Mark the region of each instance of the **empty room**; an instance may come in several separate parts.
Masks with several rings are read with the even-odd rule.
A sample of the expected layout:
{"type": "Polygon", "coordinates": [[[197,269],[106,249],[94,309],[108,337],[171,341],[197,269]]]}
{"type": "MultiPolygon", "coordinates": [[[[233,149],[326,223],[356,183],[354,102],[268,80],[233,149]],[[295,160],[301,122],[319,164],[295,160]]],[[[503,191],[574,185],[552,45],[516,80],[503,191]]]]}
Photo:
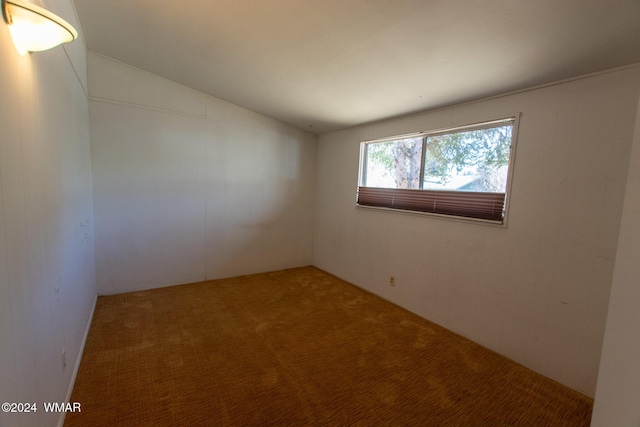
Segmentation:
{"type": "Polygon", "coordinates": [[[512,1],[269,0],[203,1],[2,0],[0,125],[0,426],[276,426],[287,425],[562,426],[640,426],[640,20],[639,0],[512,1]]]}

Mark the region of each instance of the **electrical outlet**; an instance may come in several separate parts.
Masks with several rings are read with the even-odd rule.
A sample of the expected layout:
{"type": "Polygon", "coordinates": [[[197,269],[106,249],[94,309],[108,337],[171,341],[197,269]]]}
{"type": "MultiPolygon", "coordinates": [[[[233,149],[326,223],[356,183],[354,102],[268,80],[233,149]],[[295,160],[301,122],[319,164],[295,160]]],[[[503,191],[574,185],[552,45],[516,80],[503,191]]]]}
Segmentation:
{"type": "Polygon", "coordinates": [[[65,370],[66,366],[66,349],[63,348],[61,355],[61,358],[62,370],[65,370]]]}
{"type": "Polygon", "coordinates": [[[389,278],[389,285],[393,287],[394,287],[396,283],[396,279],[395,276],[391,275],[389,278]]]}

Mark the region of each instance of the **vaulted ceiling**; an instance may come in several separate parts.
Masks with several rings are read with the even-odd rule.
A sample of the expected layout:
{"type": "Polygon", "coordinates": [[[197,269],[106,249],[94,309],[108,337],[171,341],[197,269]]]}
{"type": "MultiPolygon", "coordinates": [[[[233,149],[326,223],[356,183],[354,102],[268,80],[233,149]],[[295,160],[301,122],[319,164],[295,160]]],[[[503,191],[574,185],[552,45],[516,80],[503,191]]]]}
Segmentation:
{"type": "Polygon", "coordinates": [[[234,0],[74,0],[88,49],[314,133],[322,133],[374,121],[458,103],[621,66],[640,62],[640,0],[234,0]]]}

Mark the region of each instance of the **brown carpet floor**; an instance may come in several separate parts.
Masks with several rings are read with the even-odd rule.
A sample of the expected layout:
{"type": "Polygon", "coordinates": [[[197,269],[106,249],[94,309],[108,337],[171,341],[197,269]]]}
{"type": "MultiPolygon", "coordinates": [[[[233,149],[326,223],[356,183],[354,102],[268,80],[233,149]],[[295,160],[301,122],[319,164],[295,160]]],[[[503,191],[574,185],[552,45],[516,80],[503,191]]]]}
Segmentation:
{"type": "Polygon", "coordinates": [[[589,426],[592,400],[493,352],[314,267],[295,269],[99,298],[71,400],[82,403],[82,413],[68,413],[65,426],[318,426],[339,425],[362,426],[399,425],[441,426],[589,426]]]}

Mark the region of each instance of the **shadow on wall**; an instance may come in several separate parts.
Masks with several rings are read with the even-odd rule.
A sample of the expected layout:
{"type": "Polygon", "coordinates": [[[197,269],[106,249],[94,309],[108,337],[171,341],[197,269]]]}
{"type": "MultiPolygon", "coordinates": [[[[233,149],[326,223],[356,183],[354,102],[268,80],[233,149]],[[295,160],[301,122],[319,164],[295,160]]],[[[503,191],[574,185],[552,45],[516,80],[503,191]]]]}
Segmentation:
{"type": "Polygon", "coordinates": [[[94,127],[92,144],[96,221],[96,250],[99,292],[109,294],[179,284],[305,265],[311,263],[315,167],[315,136],[281,131],[262,127],[246,126],[119,105],[93,103],[92,110],[94,127]]]}

